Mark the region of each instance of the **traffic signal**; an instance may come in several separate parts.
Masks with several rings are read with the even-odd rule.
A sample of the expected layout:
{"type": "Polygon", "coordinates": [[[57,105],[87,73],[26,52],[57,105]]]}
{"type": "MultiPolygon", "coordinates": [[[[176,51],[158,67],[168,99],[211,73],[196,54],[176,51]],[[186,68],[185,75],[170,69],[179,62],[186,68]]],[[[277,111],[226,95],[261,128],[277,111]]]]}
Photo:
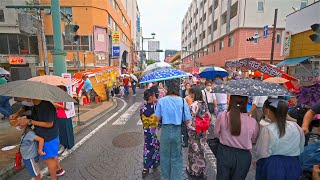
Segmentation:
{"type": "Polygon", "coordinates": [[[259,35],[254,35],[256,36],[253,36],[249,38],[246,39],[246,41],[253,41],[259,38],[259,35]]]}
{"type": "Polygon", "coordinates": [[[311,24],[311,29],[317,34],[313,34],[309,36],[311,40],[315,43],[320,43],[320,24],[313,24],[312,26],[311,24]]]}
{"type": "Polygon", "coordinates": [[[73,30],[74,34],[73,38],[74,42],[77,42],[80,36],[77,34],[77,32],[79,28],[79,26],[78,25],[74,25],[73,30]]]}
{"type": "Polygon", "coordinates": [[[247,37],[246,41],[254,41],[254,38],[252,37],[248,38],[247,37]]]}

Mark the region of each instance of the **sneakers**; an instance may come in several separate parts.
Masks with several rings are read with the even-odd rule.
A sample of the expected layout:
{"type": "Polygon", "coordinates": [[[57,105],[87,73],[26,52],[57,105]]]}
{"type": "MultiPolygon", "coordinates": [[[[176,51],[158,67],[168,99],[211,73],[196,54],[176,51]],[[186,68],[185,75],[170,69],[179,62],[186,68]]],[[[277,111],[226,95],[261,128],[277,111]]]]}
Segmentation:
{"type": "Polygon", "coordinates": [[[136,94],[133,94],[133,96],[136,96],[136,94]]]}
{"type": "Polygon", "coordinates": [[[70,149],[69,151],[69,149],[65,149],[61,155],[62,156],[67,156],[65,155],[69,154],[70,149]]]}
{"type": "MultiPolygon", "coordinates": [[[[63,176],[65,174],[65,170],[63,169],[59,169],[61,170],[56,171],[56,176],[59,177],[63,176]]],[[[48,177],[50,177],[50,174],[48,174],[48,177]]]]}
{"type": "Polygon", "coordinates": [[[63,153],[65,150],[65,148],[63,146],[59,149],[58,154],[59,154],[63,153]]]}

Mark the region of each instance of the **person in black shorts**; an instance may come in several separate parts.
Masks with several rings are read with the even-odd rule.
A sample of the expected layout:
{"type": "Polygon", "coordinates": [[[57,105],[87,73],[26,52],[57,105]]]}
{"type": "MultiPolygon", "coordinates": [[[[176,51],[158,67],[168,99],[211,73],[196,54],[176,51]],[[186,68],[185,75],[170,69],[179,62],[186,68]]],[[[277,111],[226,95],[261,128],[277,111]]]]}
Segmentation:
{"type": "Polygon", "coordinates": [[[56,121],[57,120],[56,109],[51,102],[47,101],[21,98],[22,104],[26,105],[16,113],[10,116],[10,119],[15,119],[20,116],[26,111],[31,110],[31,115],[30,119],[29,119],[34,126],[34,131],[36,135],[43,138],[45,140],[43,150],[46,154],[40,157],[44,160],[48,168],[50,175],[50,179],[55,180],[57,176],[62,176],[65,172],[61,167],[58,161],[59,137],[59,132],[58,127],[56,121]]]}

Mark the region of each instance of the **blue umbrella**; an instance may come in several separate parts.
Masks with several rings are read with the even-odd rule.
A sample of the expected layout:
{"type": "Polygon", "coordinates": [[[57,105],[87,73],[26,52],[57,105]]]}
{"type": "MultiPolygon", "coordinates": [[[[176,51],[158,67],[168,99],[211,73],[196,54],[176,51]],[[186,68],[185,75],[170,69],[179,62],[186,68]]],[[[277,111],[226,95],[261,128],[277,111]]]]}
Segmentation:
{"type": "Polygon", "coordinates": [[[208,67],[199,74],[200,77],[208,79],[214,79],[218,76],[220,76],[222,78],[226,77],[227,75],[228,77],[228,73],[225,69],[218,67],[208,67]]]}
{"type": "Polygon", "coordinates": [[[160,69],[153,72],[144,76],[141,81],[140,84],[154,82],[161,81],[178,78],[181,78],[189,76],[188,74],[180,70],[174,69],[169,69],[165,68],[167,69],[160,69]]]}

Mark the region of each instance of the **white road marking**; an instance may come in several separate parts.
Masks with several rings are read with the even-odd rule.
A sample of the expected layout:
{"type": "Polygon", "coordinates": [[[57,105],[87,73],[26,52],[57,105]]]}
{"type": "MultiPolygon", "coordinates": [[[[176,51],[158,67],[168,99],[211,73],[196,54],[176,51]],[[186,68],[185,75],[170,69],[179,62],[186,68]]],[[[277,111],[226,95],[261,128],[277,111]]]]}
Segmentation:
{"type": "MultiPolygon", "coordinates": [[[[77,143],[74,146],[65,156],[60,156],[59,158],[59,162],[60,162],[70,155],[73,152],[83,144],[92,136],[97,132],[104,126],[121,112],[127,107],[127,103],[123,100],[118,98],[117,99],[121,100],[124,104],[122,108],[111,116],[101,124],[88,134],[84,137],[77,143]]],[[[46,166],[41,172],[41,177],[48,173],[48,169],[46,166]]]]}
{"type": "Polygon", "coordinates": [[[140,106],[143,103],[141,102],[137,102],[135,103],[123,114],[111,125],[123,125],[127,123],[127,122],[130,118],[140,106]]]}
{"type": "Polygon", "coordinates": [[[139,121],[138,120],[137,125],[142,125],[142,122],[140,118],[139,121]]]}

